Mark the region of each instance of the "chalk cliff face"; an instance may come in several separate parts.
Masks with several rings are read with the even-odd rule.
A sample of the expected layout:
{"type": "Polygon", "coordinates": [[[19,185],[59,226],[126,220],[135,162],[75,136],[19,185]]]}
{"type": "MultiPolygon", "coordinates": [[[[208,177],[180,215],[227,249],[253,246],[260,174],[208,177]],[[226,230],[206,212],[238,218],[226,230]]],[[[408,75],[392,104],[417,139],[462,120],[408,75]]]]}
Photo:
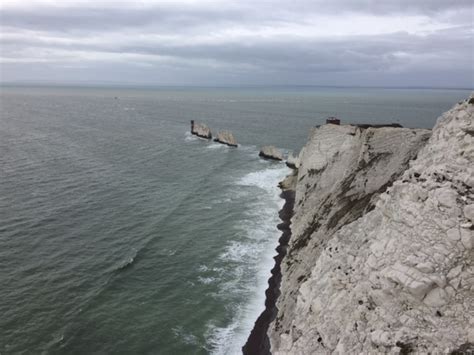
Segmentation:
{"type": "Polygon", "coordinates": [[[399,128],[373,128],[363,129],[351,126],[325,125],[314,130],[300,157],[291,239],[288,252],[282,262],[281,294],[277,302],[278,312],[268,331],[272,354],[376,353],[443,352],[468,349],[474,341],[474,268],[473,261],[474,231],[474,105],[464,101],[440,117],[430,137],[430,131],[399,128]]]}

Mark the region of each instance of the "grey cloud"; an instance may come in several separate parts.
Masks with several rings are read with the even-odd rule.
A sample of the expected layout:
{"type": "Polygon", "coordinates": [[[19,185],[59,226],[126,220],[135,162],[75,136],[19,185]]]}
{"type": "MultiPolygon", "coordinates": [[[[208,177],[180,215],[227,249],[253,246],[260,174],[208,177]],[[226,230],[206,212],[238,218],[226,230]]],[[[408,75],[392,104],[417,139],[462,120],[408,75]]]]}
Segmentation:
{"type": "Polygon", "coordinates": [[[357,0],[335,1],[323,1],[309,2],[314,4],[314,9],[317,7],[324,11],[332,11],[339,12],[349,11],[378,14],[426,14],[433,15],[447,11],[463,9],[472,9],[473,5],[471,0],[381,0],[357,0]]]}
{"type": "MultiPolygon", "coordinates": [[[[244,65],[260,70],[277,72],[282,71],[319,72],[323,71],[342,72],[358,70],[388,70],[402,66],[408,59],[397,54],[403,53],[410,57],[433,55],[458,56],[463,59],[463,63],[473,59],[470,44],[473,39],[469,36],[463,36],[467,28],[461,26],[456,30],[442,31],[426,36],[419,36],[402,32],[389,35],[369,36],[355,36],[333,40],[301,39],[297,42],[293,38],[265,39],[256,40],[253,44],[234,42],[215,44],[183,45],[178,42],[165,45],[158,42],[144,45],[135,40],[129,43],[102,45],[58,44],[26,38],[20,43],[16,40],[4,41],[2,46],[7,55],[10,49],[14,54],[23,47],[42,48],[55,48],[65,50],[101,51],[119,55],[123,53],[164,56],[173,58],[209,60],[230,65],[244,65]]],[[[436,70],[438,64],[444,64],[432,60],[423,65],[436,70]]]]}
{"type": "Polygon", "coordinates": [[[230,12],[223,9],[208,8],[156,7],[149,8],[95,8],[91,7],[81,8],[57,8],[53,7],[22,9],[7,9],[2,12],[2,24],[6,26],[27,29],[53,31],[84,31],[89,32],[128,28],[145,27],[151,25],[156,29],[169,31],[174,30],[185,31],[189,28],[207,25],[212,19],[213,23],[232,21],[243,17],[246,13],[237,10],[230,12]]]}
{"type": "Polygon", "coordinates": [[[246,0],[231,5],[191,5],[187,4],[165,5],[154,5],[138,7],[127,7],[123,8],[107,5],[88,7],[70,7],[40,6],[28,8],[7,8],[2,11],[2,24],[6,26],[29,29],[51,31],[83,31],[90,32],[106,30],[152,26],[156,29],[167,31],[177,30],[183,32],[200,27],[214,27],[220,24],[263,24],[281,23],[287,21],[298,22],[310,13],[328,14],[361,13],[378,15],[397,14],[428,14],[432,16],[447,16],[447,12],[454,11],[462,15],[457,14],[458,21],[467,22],[472,21],[473,4],[471,0],[423,0],[419,1],[407,0],[335,0],[331,1],[321,0],[297,0],[291,3],[285,0],[254,2],[246,0]],[[471,16],[461,16],[470,12],[471,16]]]}
{"type": "Polygon", "coordinates": [[[212,83],[241,80],[248,83],[270,82],[307,83],[311,80],[334,80],[334,84],[348,83],[361,77],[372,77],[374,81],[385,79],[394,84],[403,78],[409,82],[414,77],[429,78],[426,73],[436,73],[438,79],[453,76],[452,85],[473,86],[473,32],[470,0],[443,1],[374,0],[356,1],[319,1],[299,0],[292,2],[276,0],[257,3],[242,1],[231,6],[201,5],[152,5],[144,7],[109,7],[105,6],[85,7],[69,7],[7,8],[2,11],[3,36],[0,40],[2,57],[10,59],[1,68],[4,78],[11,80],[29,75],[36,78],[51,75],[72,80],[78,77],[113,77],[114,69],[126,80],[185,82],[202,81],[212,83]],[[333,18],[342,13],[354,13],[383,16],[429,15],[451,24],[446,28],[423,34],[410,33],[397,30],[389,34],[332,36],[330,32],[324,37],[282,35],[221,38],[217,41],[201,41],[196,38],[237,26],[241,29],[266,28],[299,24],[307,20],[310,14],[324,15],[333,18]],[[57,50],[67,52],[104,53],[119,57],[124,54],[143,55],[143,59],[128,63],[110,63],[106,66],[103,62],[65,63],[58,55],[56,63],[43,63],[39,58],[35,64],[34,54],[50,56],[53,62],[57,50]],[[176,41],[155,39],[152,35],[176,36],[176,41]],[[161,56],[167,60],[155,62],[145,56],[161,56]],[[29,60],[29,55],[34,69],[20,62],[29,60]],[[458,73],[463,69],[472,74],[463,77],[458,73]],[[34,36],[29,31],[40,31],[40,35],[34,36]],[[99,37],[95,42],[89,39],[99,37]]]}

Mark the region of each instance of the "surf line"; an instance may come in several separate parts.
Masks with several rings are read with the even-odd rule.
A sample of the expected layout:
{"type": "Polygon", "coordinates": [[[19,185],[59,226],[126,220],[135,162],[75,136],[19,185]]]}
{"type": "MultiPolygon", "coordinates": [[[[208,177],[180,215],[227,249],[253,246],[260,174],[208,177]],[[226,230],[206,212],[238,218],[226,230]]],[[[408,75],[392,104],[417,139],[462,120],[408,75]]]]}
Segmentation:
{"type": "Polygon", "coordinates": [[[271,272],[271,276],[268,281],[268,287],[265,293],[266,297],[265,304],[265,309],[257,319],[246,343],[242,348],[243,355],[261,354],[262,355],[270,355],[270,343],[267,332],[270,324],[275,318],[277,314],[276,302],[280,294],[280,287],[282,275],[281,272],[281,262],[286,254],[288,245],[291,235],[291,219],[293,212],[295,197],[295,190],[283,190],[279,196],[286,201],[279,212],[279,216],[282,221],[277,227],[282,233],[280,238],[278,247],[276,248],[277,254],[274,258],[275,264],[271,272]]]}

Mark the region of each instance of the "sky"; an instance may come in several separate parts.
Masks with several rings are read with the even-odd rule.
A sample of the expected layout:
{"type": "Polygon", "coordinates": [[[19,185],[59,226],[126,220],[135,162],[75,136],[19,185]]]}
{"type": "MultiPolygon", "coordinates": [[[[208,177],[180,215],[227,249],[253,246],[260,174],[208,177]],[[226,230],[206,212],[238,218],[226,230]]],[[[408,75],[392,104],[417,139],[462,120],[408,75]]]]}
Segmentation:
{"type": "Polygon", "coordinates": [[[474,0],[261,0],[219,1],[197,0],[153,1],[93,0],[2,0],[0,4],[0,82],[31,82],[97,84],[238,86],[253,85],[377,86],[474,88],[474,0]]]}

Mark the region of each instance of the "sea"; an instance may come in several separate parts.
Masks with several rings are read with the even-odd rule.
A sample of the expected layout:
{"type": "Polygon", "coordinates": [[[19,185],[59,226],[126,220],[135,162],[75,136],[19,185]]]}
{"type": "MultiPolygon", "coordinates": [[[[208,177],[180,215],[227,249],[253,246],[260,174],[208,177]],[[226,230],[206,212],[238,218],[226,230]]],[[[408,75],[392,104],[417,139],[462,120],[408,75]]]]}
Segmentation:
{"type": "Polygon", "coordinates": [[[296,87],[209,88],[187,87],[110,87],[8,86],[0,87],[0,354],[239,354],[257,317],[264,308],[264,295],[280,233],[276,227],[279,222],[278,213],[283,204],[277,184],[289,171],[284,163],[262,160],[257,156],[261,145],[274,145],[286,153],[297,152],[304,146],[311,128],[324,123],[327,116],[337,116],[344,123],[399,123],[406,127],[432,128],[440,114],[470,94],[469,90],[296,87]],[[208,124],[214,133],[222,129],[231,130],[240,145],[232,148],[190,135],[190,120],[208,124]]]}

